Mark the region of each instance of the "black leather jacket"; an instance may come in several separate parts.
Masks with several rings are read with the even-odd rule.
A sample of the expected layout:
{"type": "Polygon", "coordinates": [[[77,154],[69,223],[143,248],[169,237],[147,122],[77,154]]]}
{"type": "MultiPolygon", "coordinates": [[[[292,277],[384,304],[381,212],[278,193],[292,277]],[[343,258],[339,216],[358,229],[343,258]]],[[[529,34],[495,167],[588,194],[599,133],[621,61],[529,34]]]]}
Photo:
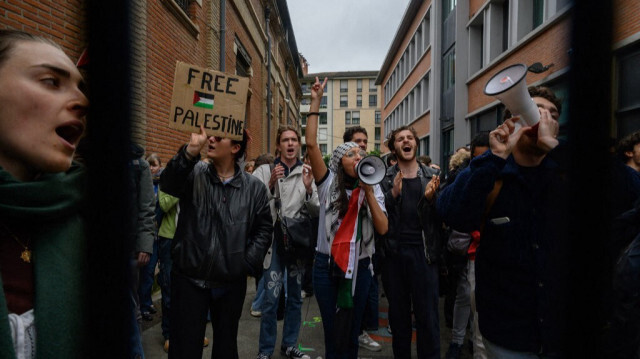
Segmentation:
{"type": "Polygon", "coordinates": [[[178,224],[172,245],[173,268],[179,273],[187,277],[200,287],[216,287],[228,283],[246,279],[246,275],[258,275],[262,270],[262,264],[267,250],[270,246],[273,228],[266,186],[256,178],[236,167],[234,176],[229,183],[224,184],[218,179],[214,166],[197,160],[189,161],[182,148],[167,165],[161,176],[160,185],[162,191],[180,199],[178,224]]]}
{"type": "MultiPolygon", "coordinates": [[[[422,233],[426,259],[428,264],[439,263],[442,252],[443,241],[442,238],[442,222],[437,213],[435,206],[437,198],[437,192],[431,204],[422,195],[416,209],[422,228],[422,233]]],[[[385,205],[388,213],[389,221],[389,229],[386,235],[382,238],[381,245],[376,248],[377,252],[382,258],[392,256],[397,251],[398,243],[392,233],[400,233],[398,226],[402,203],[402,194],[394,199],[391,191],[393,187],[393,181],[399,169],[395,165],[388,168],[385,176],[380,185],[385,196],[385,205]]],[[[421,183],[421,193],[425,192],[426,187],[432,176],[436,175],[437,171],[421,164],[418,173],[421,183]]]]}

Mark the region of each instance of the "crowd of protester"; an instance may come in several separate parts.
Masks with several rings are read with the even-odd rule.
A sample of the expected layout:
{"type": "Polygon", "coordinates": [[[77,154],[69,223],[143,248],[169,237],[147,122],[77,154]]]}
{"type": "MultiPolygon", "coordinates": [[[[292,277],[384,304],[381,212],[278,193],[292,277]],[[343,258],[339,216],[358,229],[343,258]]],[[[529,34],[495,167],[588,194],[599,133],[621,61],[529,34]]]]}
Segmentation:
{"type": "MultiPolygon", "coordinates": [[[[143,147],[132,144],[128,161],[130,234],[128,331],[131,358],[143,358],[140,323],[158,311],[150,297],[156,273],[161,292],[163,346],[170,358],[202,358],[206,323],[213,325],[212,358],[238,358],[238,326],[247,289],[247,275],[256,278],[257,288],[250,315],[261,318],[256,359],[270,359],[277,350],[278,318],[284,317],[279,354],[288,358],[311,359],[297,348],[303,297],[316,299],[322,318],[325,359],[358,358],[359,348],[379,352],[383,347],[368,334],[378,329],[378,300],[383,291],[387,297],[394,358],[411,358],[414,328],[417,358],[441,358],[438,301],[445,295],[445,317],[452,332],[446,358],[459,359],[468,327],[475,358],[566,358],[566,347],[570,244],[565,220],[569,190],[566,144],[558,136],[562,101],[547,87],[529,87],[529,94],[539,109],[540,119],[536,127],[516,126],[521,119],[506,114],[503,123],[490,132],[477,135],[468,147],[457,148],[443,172],[428,156],[417,156],[418,136],[414,128],[404,125],[389,132],[387,167],[380,184],[367,184],[359,178],[355,167],[367,155],[368,132],[362,127],[350,127],[326,164],[317,141],[319,109],[326,82],[317,79],[312,86],[305,141],[307,153],[300,159],[302,137],[296,127],[282,126],[276,134],[276,156],[265,154],[246,162],[249,134],[245,131],[239,140],[207,135],[204,129],[191,135],[165,166],[157,154],[144,155],[143,147]],[[297,243],[309,236],[310,250],[297,243]]],[[[0,358],[72,358],[79,351],[77,337],[82,332],[84,299],[87,237],[83,217],[85,169],[72,159],[85,127],[88,101],[81,89],[84,78],[56,43],[23,32],[0,30],[0,261],[2,288],[0,299],[0,358]],[[24,140],[35,135],[40,140],[37,147],[24,140]]],[[[602,300],[602,355],[609,358],[637,358],[640,334],[637,261],[640,201],[640,134],[639,130],[620,140],[610,166],[612,175],[611,218],[617,232],[609,240],[609,252],[603,255],[610,280],[602,300]]]]}

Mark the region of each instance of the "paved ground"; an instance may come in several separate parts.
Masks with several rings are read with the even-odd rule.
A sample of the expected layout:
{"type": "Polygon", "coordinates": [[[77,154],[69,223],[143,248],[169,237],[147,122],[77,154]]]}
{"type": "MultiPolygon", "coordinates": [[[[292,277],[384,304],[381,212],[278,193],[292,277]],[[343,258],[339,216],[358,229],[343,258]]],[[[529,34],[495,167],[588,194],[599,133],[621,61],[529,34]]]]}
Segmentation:
{"type": "MultiPolygon", "coordinates": [[[[299,348],[310,355],[312,359],[320,358],[324,355],[323,348],[323,339],[322,322],[315,297],[305,298],[302,309],[302,324],[299,339],[299,348]]],[[[238,343],[239,357],[243,359],[253,359],[257,356],[260,320],[249,315],[250,305],[255,293],[255,285],[253,279],[249,279],[247,293],[244,304],[244,309],[239,325],[238,343]]],[[[163,340],[160,325],[160,310],[151,322],[143,322],[143,345],[147,359],[163,359],[168,356],[162,349],[163,340]]],[[[359,352],[359,359],[388,358],[393,358],[391,343],[391,337],[386,328],[387,324],[387,301],[383,296],[380,300],[380,329],[376,332],[370,332],[371,336],[382,344],[383,350],[379,352],[371,352],[361,348],[359,352]]],[[[440,320],[441,326],[441,345],[443,358],[448,347],[451,330],[445,326],[442,314],[442,298],[441,300],[440,320]]],[[[281,337],[282,321],[279,321],[278,338],[275,346],[279,348],[281,337]]],[[[211,355],[210,346],[203,350],[203,359],[209,359],[211,355]]],[[[468,359],[472,357],[469,351],[466,347],[460,359],[468,359]]],[[[212,337],[212,331],[210,323],[207,327],[206,335],[210,340],[212,337]]],[[[154,298],[156,308],[160,309],[158,293],[154,298]]],[[[275,353],[273,359],[282,358],[279,353],[275,353]]],[[[414,343],[412,357],[415,357],[415,345],[414,343]]]]}

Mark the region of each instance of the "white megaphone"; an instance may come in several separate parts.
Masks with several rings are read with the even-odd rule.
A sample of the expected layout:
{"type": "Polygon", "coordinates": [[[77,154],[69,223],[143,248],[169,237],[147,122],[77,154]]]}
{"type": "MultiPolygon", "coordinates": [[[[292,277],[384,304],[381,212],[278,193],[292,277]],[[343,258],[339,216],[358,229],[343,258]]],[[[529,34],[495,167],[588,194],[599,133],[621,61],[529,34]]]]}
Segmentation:
{"type": "MultiPolygon", "coordinates": [[[[539,121],[539,112],[537,106],[529,94],[526,83],[527,66],[523,64],[515,64],[505,68],[497,73],[489,80],[485,86],[484,91],[486,95],[493,96],[499,99],[514,116],[518,115],[524,122],[527,126],[535,126],[539,121]]],[[[520,127],[520,120],[516,124],[516,132],[520,127]]]]}
{"type": "Polygon", "coordinates": [[[386,173],[386,166],[383,160],[379,157],[374,155],[370,155],[365,157],[358,162],[355,169],[358,177],[360,181],[368,185],[375,185],[380,183],[383,179],[386,173]]]}

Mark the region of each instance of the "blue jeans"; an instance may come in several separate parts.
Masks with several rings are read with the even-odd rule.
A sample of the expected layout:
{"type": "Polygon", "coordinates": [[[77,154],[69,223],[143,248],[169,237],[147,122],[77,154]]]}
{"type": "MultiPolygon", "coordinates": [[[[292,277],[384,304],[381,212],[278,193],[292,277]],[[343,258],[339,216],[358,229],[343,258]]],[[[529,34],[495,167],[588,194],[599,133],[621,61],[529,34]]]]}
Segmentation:
{"type": "Polygon", "coordinates": [[[551,354],[537,354],[530,352],[519,352],[508,349],[497,345],[490,342],[485,338],[483,336],[483,342],[486,349],[487,357],[494,359],[550,359],[559,358],[562,356],[551,354]]]}
{"type": "Polygon", "coordinates": [[[259,281],[256,277],[256,280],[258,280],[256,288],[256,294],[254,299],[251,305],[251,310],[256,311],[262,311],[262,307],[264,299],[264,292],[265,294],[264,285],[264,275],[259,278],[259,281]]]}
{"type": "Polygon", "coordinates": [[[321,314],[323,324],[325,347],[325,359],[343,359],[345,358],[356,359],[359,346],[358,341],[358,337],[360,333],[361,323],[368,297],[369,291],[373,277],[369,268],[370,262],[369,258],[362,259],[358,261],[358,269],[355,292],[353,296],[354,307],[353,308],[353,318],[350,329],[349,348],[348,353],[338,353],[336,348],[335,335],[335,327],[334,320],[336,311],[336,307],[338,283],[337,278],[332,277],[329,262],[329,255],[320,253],[316,253],[314,265],[313,280],[314,292],[321,314]]]}
{"type": "Polygon", "coordinates": [[[285,295],[283,289],[283,280],[287,288],[287,294],[285,306],[285,314],[283,327],[282,346],[287,347],[292,346],[296,346],[301,323],[301,310],[302,304],[301,291],[303,271],[303,267],[298,265],[295,261],[284,261],[277,253],[275,241],[273,247],[270,268],[263,273],[263,284],[264,294],[262,306],[262,311],[259,344],[259,352],[272,355],[274,351],[277,334],[277,311],[280,295],[285,295]],[[283,275],[289,275],[284,281],[283,275]]]}
{"type": "Polygon", "coordinates": [[[140,308],[142,312],[149,312],[149,309],[153,303],[151,294],[154,280],[155,268],[158,261],[158,240],[154,240],[153,247],[153,253],[151,254],[149,263],[140,269],[140,285],[138,291],[140,302],[140,308]]]}
{"type": "Polygon", "coordinates": [[[140,313],[139,300],[137,289],[139,286],[139,276],[140,272],[137,266],[137,259],[129,259],[130,272],[129,299],[130,307],[129,336],[129,350],[130,358],[135,359],[144,359],[144,353],[141,340],[141,329],[139,324],[139,320],[141,317],[140,313]]]}
{"type": "Polygon", "coordinates": [[[374,331],[378,330],[379,324],[379,288],[377,276],[379,273],[376,268],[377,258],[375,253],[372,258],[372,261],[374,265],[374,270],[376,270],[372,279],[367,301],[366,307],[363,318],[362,323],[362,329],[368,331],[374,331]]]}
{"type": "Polygon", "coordinates": [[[158,284],[160,285],[162,297],[162,321],[161,326],[164,339],[169,339],[170,333],[169,325],[170,321],[171,284],[171,271],[172,267],[171,250],[172,239],[163,237],[159,237],[158,242],[158,255],[159,265],[158,284]]]}

